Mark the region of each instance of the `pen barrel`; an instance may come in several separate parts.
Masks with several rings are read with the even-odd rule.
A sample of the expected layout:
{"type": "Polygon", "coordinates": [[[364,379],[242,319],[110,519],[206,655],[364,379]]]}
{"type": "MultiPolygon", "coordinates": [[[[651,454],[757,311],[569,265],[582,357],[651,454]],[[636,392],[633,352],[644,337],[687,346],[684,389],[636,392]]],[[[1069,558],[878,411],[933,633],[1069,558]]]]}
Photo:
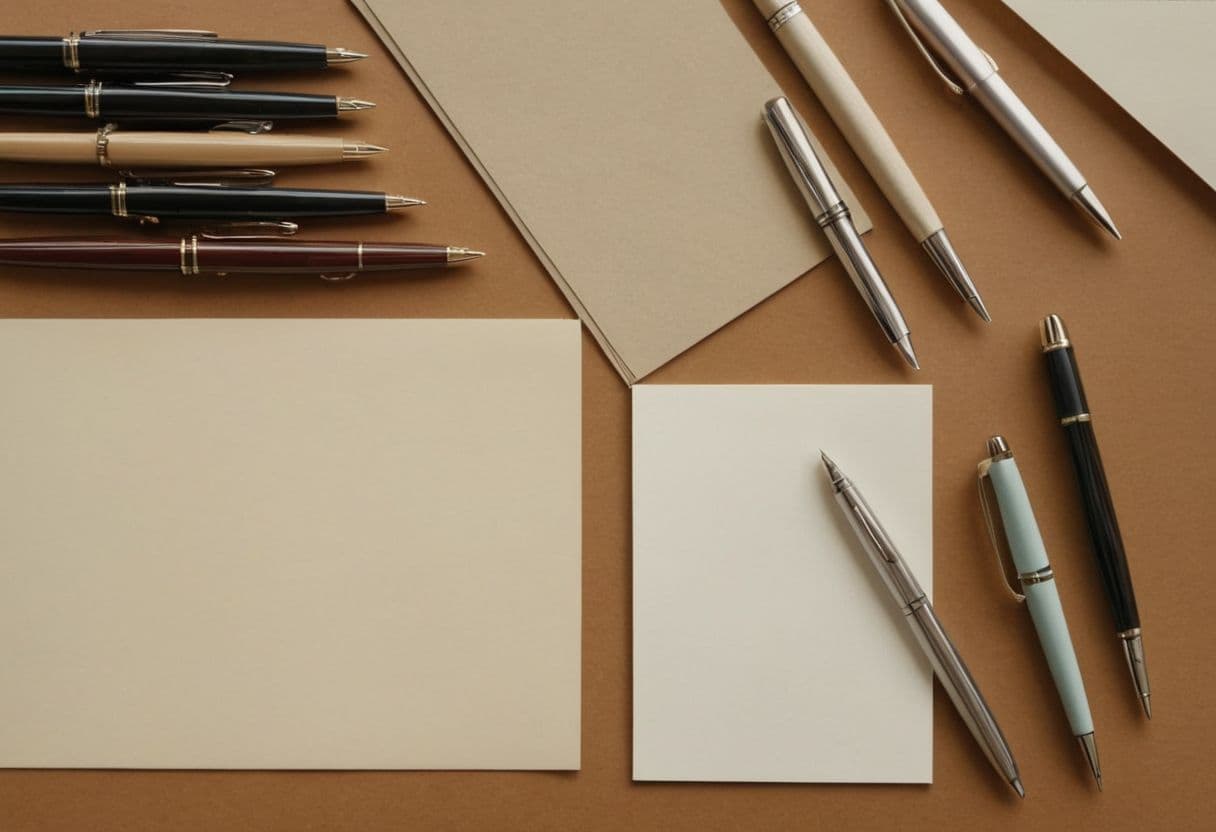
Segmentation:
{"type": "MultiPolygon", "coordinates": [[[[133,167],[162,168],[203,166],[212,167],[255,168],[340,163],[343,159],[343,141],[336,137],[250,134],[234,131],[216,131],[205,133],[157,131],[119,131],[110,134],[107,149],[110,166],[117,169],[133,167]]],[[[90,162],[97,163],[95,148],[92,143],[90,162]]],[[[0,134],[0,148],[4,147],[4,139],[0,134]]]]}
{"type": "Polygon", "coordinates": [[[940,683],[992,766],[1009,783],[1019,780],[1019,771],[1011,750],[996,720],[965,663],[945,631],[931,606],[927,603],[906,614],[906,618],[917,641],[927,657],[940,683]]]}
{"type": "Polygon", "coordinates": [[[0,86],[0,114],[63,117],[85,117],[85,87],[76,85],[66,86],[6,86],[0,86]]]}
{"type": "Polygon", "coordinates": [[[841,507],[851,527],[896,603],[905,614],[912,605],[918,604],[926,599],[926,594],[900,554],[897,548],[860,491],[850,484],[836,493],[836,500],[841,507]]]}
{"type": "Polygon", "coordinates": [[[97,143],[97,132],[0,132],[0,161],[25,163],[78,164],[98,164],[97,143]]]}
{"type": "Polygon", "coordinates": [[[1074,736],[1080,736],[1094,731],[1087,697],[1054,575],[1044,577],[1050,563],[1025,487],[1014,458],[995,460],[988,470],[1012,556],[1035,629],[1074,736]]]}
{"type": "Polygon", "coordinates": [[[1070,198],[1086,185],[1084,176],[1037,119],[998,74],[994,73],[969,90],[990,115],[1010,136],[1057,188],[1061,193],[1070,198]]]}
{"type": "Polygon", "coordinates": [[[114,240],[103,238],[32,238],[0,240],[0,264],[18,266],[128,270],[179,271],[181,261],[180,240],[114,240]]]}
{"type": "Polygon", "coordinates": [[[252,188],[148,185],[144,186],[128,186],[125,191],[125,205],[127,214],[175,219],[274,219],[381,214],[386,212],[385,194],[376,192],[275,188],[252,188]]]}
{"type": "MultiPolygon", "coordinates": [[[[147,120],[220,122],[234,120],[288,120],[338,117],[337,100],[332,96],[291,93],[218,90],[200,90],[181,88],[148,88],[103,84],[99,99],[100,118],[107,120],[130,118],[147,120]]],[[[83,102],[83,92],[77,88],[77,94],[83,102]]]]}
{"type": "Polygon", "coordinates": [[[846,208],[841,204],[840,209],[843,213],[834,221],[823,225],[824,232],[843,267],[888,340],[893,343],[909,335],[910,331],[900,309],[851,220],[846,208]]]}
{"type": "Polygon", "coordinates": [[[68,71],[63,60],[63,39],[50,37],[27,37],[5,36],[0,38],[0,71],[18,71],[29,73],[64,72],[68,71]]]}
{"type": "Polygon", "coordinates": [[[1073,348],[1067,347],[1053,349],[1044,353],[1047,366],[1050,386],[1058,420],[1069,420],[1090,413],[1087,400],[1073,348]]]}
{"type": "MultiPolygon", "coordinates": [[[[776,31],[776,36],[793,62],[908,229],[920,243],[942,229],[943,225],[931,203],[880,121],[845,68],[804,11],[787,19],[776,31]]],[[[769,18],[787,4],[781,0],[755,0],[757,6],[769,18]]]]}
{"type": "Polygon", "coordinates": [[[112,214],[114,202],[110,185],[0,185],[0,212],[82,215],[112,214]]]}
{"type": "Polygon", "coordinates": [[[1109,487],[1091,421],[1079,421],[1064,427],[1077,478],[1087,523],[1098,567],[1118,632],[1123,632],[1140,627],[1140,620],[1123,542],[1117,520],[1109,487]]]}
{"type": "Polygon", "coordinates": [[[403,270],[447,265],[447,247],[422,244],[386,244],[326,241],[292,242],[220,240],[197,238],[197,256],[199,271],[206,273],[224,272],[245,273],[336,273],[403,270]]]}
{"type": "Polygon", "coordinates": [[[171,39],[89,36],[80,39],[77,52],[82,70],[98,70],[113,74],[130,73],[134,74],[161,71],[202,71],[242,73],[260,71],[303,71],[324,69],[328,66],[325,47],[318,45],[215,39],[171,39]]]}

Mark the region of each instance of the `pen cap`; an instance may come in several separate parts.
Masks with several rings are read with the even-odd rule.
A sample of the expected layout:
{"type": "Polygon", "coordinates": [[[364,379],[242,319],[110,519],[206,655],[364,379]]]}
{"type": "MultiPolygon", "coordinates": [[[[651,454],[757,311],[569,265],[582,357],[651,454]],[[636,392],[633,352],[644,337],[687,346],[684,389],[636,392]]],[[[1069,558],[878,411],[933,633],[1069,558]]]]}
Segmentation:
{"type": "Polygon", "coordinates": [[[777,145],[779,151],[791,175],[819,224],[826,225],[832,215],[842,213],[843,201],[811,144],[809,129],[784,96],[767,101],[764,110],[764,119],[777,145]]]}
{"type": "Polygon", "coordinates": [[[1047,364],[1050,383],[1059,419],[1069,419],[1089,412],[1085,393],[1068,333],[1060,316],[1051,314],[1040,322],[1041,343],[1047,364]]]}

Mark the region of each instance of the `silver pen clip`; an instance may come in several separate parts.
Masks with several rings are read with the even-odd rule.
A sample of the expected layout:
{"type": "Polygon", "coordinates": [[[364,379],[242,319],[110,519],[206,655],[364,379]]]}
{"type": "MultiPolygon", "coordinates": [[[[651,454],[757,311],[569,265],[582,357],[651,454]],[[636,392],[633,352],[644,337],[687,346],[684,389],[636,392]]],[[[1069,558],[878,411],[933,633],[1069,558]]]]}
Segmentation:
{"type": "Polygon", "coordinates": [[[271,132],[275,123],[272,121],[241,120],[224,122],[216,125],[209,128],[208,132],[242,132],[250,134],[258,134],[271,132]]]}
{"type": "Polygon", "coordinates": [[[210,171],[147,171],[123,170],[118,172],[118,176],[126,182],[139,185],[169,185],[183,187],[223,188],[236,187],[266,187],[272,184],[277,172],[267,169],[231,169],[210,171]]]}
{"type": "MultiPolygon", "coordinates": [[[[979,463],[977,479],[980,501],[988,532],[997,560],[998,567],[1004,584],[1016,601],[1020,603],[1025,601],[1026,597],[1015,585],[1014,580],[1017,576],[1016,569],[1011,569],[1002,555],[1001,547],[998,540],[997,527],[999,522],[991,509],[984,484],[987,479],[991,488],[989,472],[991,465],[998,460],[1011,457],[1007,452],[985,459],[979,463]]],[[[1011,553],[1008,560],[1012,561],[1011,553]]]]}
{"type": "Polygon", "coordinates": [[[288,221],[237,221],[208,227],[200,230],[198,236],[202,238],[214,240],[270,240],[294,235],[299,231],[299,224],[288,221]],[[252,229],[260,229],[267,233],[258,233],[252,229]],[[251,232],[242,232],[241,229],[251,229],[251,232]]]}
{"type": "Polygon", "coordinates": [[[230,87],[234,77],[231,73],[221,72],[194,71],[168,73],[162,78],[152,78],[127,82],[131,86],[145,88],[179,88],[224,89],[230,87]]]}
{"type": "Polygon", "coordinates": [[[79,38],[97,37],[140,40],[153,39],[194,40],[212,40],[218,38],[218,33],[207,30],[173,29],[93,29],[79,33],[79,38]]]}
{"type": "MultiPolygon", "coordinates": [[[[948,91],[960,96],[964,95],[966,91],[962,85],[950,74],[920,37],[895,0],[886,0],[922,55],[926,58],[931,67],[944,83],[948,91]]],[[[994,72],[999,71],[999,66],[991,55],[977,46],[977,48],[992,68],[994,72]]]]}

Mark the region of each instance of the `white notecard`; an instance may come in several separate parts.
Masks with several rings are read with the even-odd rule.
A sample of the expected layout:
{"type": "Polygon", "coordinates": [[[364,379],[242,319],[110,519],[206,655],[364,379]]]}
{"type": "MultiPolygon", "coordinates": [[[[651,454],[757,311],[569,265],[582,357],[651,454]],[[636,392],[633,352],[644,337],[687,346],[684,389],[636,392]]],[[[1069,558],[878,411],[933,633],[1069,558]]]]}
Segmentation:
{"type": "Polygon", "coordinates": [[[0,692],[0,765],[24,767],[387,769],[409,768],[577,769],[580,749],[580,333],[575,321],[309,320],[0,320],[0,386],[6,395],[0,435],[0,526],[3,536],[0,641],[5,670],[0,692]]]}
{"type": "Polygon", "coordinates": [[[928,783],[932,778],[932,675],[895,605],[840,511],[821,467],[819,449],[826,450],[861,489],[928,593],[932,592],[931,387],[922,386],[639,386],[633,389],[634,562],[634,780],[928,783]]]}

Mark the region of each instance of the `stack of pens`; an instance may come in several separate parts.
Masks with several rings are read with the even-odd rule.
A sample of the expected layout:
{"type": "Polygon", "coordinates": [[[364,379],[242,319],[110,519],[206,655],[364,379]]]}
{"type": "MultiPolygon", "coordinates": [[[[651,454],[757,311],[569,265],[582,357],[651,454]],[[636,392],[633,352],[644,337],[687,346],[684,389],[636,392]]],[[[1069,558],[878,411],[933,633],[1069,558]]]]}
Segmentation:
{"type": "Polygon", "coordinates": [[[0,132],[0,162],[94,165],[116,172],[114,182],[98,184],[0,184],[0,211],[60,215],[108,215],[149,228],[164,222],[184,222],[182,233],[170,239],[87,237],[0,239],[0,265],[174,272],[184,275],[243,273],[311,273],[342,281],[361,273],[448,266],[480,257],[482,253],[465,247],[411,243],[291,240],[302,218],[368,216],[424,204],[423,200],[381,192],[284,188],[272,186],[278,167],[340,163],[365,159],[387,150],[376,145],[330,137],[272,133],[274,121],[333,119],[375,107],[371,102],[337,96],[230,89],[236,73],[319,70],[364,59],[365,54],[320,45],[220,39],[215,33],[189,30],[99,30],[59,37],[0,37],[0,70],[71,75],[88,81],[62,85],[0,86],[0,115],[89,119],[99,126],[89,131],[0,132]],[[207,221],[206,231],[189,225],[207,221]]]}

